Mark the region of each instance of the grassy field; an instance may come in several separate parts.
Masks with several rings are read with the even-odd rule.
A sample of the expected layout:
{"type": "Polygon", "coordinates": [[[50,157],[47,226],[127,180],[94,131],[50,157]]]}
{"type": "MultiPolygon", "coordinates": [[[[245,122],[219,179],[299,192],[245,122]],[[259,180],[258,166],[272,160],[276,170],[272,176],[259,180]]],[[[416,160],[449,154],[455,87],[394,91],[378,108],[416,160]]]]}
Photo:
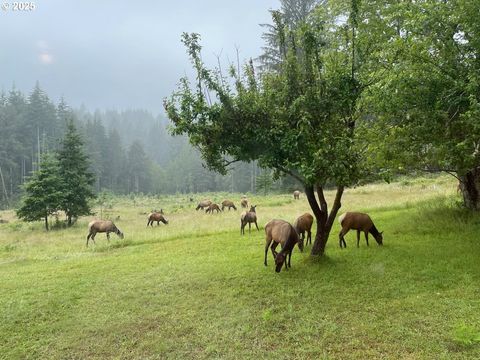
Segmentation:
{"type": "MultiPolygon", "coordinates": [[[[96,246],[85,247],[86,228],[90,218],[81,218],[73,228],[44,232],[42,223],[22,223],[15,219],[12,212],[1,212],[0,217],[10,221],[0,226],[0,358],[109,359],[188,359],[193,358],[266,359],[476,359],[480,358],[480,216],[463,211],[458,206],[455,181],[447,176],[429,179],[406,180],[391,184],[370,185],[346,191],[341,212],[352,210],[367,211],[384,234],[384,246],[380,247],[372,240],[368,248],[363,238],[358,249],[353,231],[346,236],[348,248],[341,250],[338,245],[338,223],[333,230],[325,258],[311,259],[309,245],[304,253],[294,250],[291,270],[275,273],[271,253],[268,267],[263,266],[264,246],[263,225],[272,218],[291,220],[309,209],[305,196],[294,202],[292,195],[249,196],[257,206],[260,229],[240,237],[240,211],[209,215],[195,210],[188,196],[126,199],[108,199],[111,208],[101,210],[104,217],[119,218],[116,224],[126,235],[122,241],[113,234],[108,245],[104,234],[97,234],[96,246]],[[163,207],[171,224],[146,228],[146,212],[163,207]]],[[[229,196],[238,203],[241,194],[207,194],[215,202],[229,196]]]]}

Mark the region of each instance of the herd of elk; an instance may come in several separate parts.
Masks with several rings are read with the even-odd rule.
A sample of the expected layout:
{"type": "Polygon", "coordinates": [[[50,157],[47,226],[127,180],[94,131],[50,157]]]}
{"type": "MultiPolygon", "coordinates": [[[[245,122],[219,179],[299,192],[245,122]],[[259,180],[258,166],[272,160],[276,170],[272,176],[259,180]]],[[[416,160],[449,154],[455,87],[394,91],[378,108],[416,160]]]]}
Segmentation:
{"type": "MultiPolygon", "coordinates": [[[[311,233],[314,217],[308,213],[304,213],[297,218],[292,225],[287,221],[278,219],[274,219],[268,222],[264,227],[266,236],[264,266],[267,266],[268,247],[270,247],[275,263],[275,271],[280,272],[284,264],[287,271],[291,264],[291,257],[293,249],[296,244],[302,253],[305,245],[312,244],[311,237],[311,233]],[[279,243],[281,246],[281,252],[275,251],[279,243]]],[[[383,245],[383,232],[379,232],[368,214],[356,212],[346,212],[339,217],[339,221],[341,228],[339,235],[339,244],[341,248],[346,248],[346,243],[344,237],[350,230],[357,230],[357,247],[359,247],[360,237],[360,232],[364,232],[367,246],[369,246],[368,237],[369,232],[373,236],[379,245],[383,245]]],[[[91,239],[95,244],[95,237],[97,233],[105,233],[109,242],[111,232],[115,233],[123,240],[124,235],[111,220],[93,220],[88,225],[88,231],[86,247],[91,239]]],[[[206,208],[206,213],[221,212],[227,207],[236,210],[234,203],[230,200],[224,200],[221,204],[222,207],[210,200],[202,200],[198,205],[196,210],[206,208]]],[[[245,234],[245,225],[249,224],[249,232],[251,232],[251,224],[254,223],[259,232],[259,228],[257,222],[256,205],[251,205],[249,211],[242,212],[241,217],[241,226],[240,231],[241,235],[245,234]]],[[[168,221],[164,215],[162,208],[160,211],[153,210],[148,216],[147,226],[153,226],[153,222],[168,224],[168,221]]],[[[249,204],[245,196],[241,200],[241,206],[245,207],[249,204]]],[[[294,198],[299,199],[300,191],[294,191],[294,198]]],[[[190,201],[194,200],[190,197],[190,201]]]]}

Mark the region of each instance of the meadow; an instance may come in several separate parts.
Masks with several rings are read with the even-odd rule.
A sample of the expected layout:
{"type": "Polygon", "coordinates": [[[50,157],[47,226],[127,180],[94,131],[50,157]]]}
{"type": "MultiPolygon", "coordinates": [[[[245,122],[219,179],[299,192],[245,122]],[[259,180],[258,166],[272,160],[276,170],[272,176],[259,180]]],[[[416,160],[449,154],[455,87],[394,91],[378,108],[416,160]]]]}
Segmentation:
{"type": "MultiPolygon", "coordinates": [[[[309,256],[310,245],[302,254],[295,247],[290,270],[275,274],[273,258],[269,252],[268,267],[264,266],[264,224],[274,217],[291,221],[310,209],[304,195],[294,202],[292,194],[262,196],[249,194],[249,200],[256,205],[260,229],[240,235],[240,210],[211,215],[195,210],[196,202],[206,197],[218,202],[228,197],[239,204],[241,194],[195,194],[193,203],[189,195],[124,198],[109,198],[102,208],[96,207],[97,216],[112,218],[125,235],[123,241],[112,233],[109,244],[104,234],[97,234],[96,244],[86,247],[87,224],[93,217],[80,218],[72,228],[44,231],[42,223],[24,223],[15,219],[13,210],[0,212],[0,217],[10,222],[0,225],[0,359],[212,359],[455,359],[480,359],[480,216],[461,209],[454,179],[447,176],[407,179],[389,184],[373,184],[346,190],[340,213],[351,210],[368,212],[380,231],[384,231],[384,246],[378,246],[372,238],[367,248],[363,235],[358,249],[354,231],[346,235],[347,249],[338,247],[339,224],[335,224],[324,256],[316,259],[309,256]],[[146,228],[146,213],[163,207],[170,224],[146,228]]],[[[326,193],[331,202],[333,192],[326,193]]]]}

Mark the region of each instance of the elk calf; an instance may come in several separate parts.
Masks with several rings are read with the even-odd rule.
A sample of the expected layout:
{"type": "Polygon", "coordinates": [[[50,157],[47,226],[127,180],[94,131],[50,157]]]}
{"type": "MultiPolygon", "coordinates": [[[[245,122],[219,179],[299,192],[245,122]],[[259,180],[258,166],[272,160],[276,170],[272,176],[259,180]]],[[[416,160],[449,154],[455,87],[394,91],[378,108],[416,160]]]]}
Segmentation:
{"type": "Polygon", "coordinates": [[[357,247],[359,247],[360,236],[360,232],[363,231],[365,235],[367,246],[369,246],[368,239],[368,233],[372,234],[379,245],[383,245],[383,232],[379,232],[373,223],[369,215],[363,213],[353,212],[347,212],[339,217],[339,222],[342,228],[339,234],[339,242],[341,249],[343,244],[346,249],[346,244],[344,236],[350,229],[357,230],[357,247]]]}
{"type": "Polygon", "coordinates": [[[162,212],[155,212],[151,213],[148,215],[148,219],[147,226],[149,226],[149,225],[153,227],[153,224],[156,220],[157,224],[158,227],[159,223],[160,222],[161,222],[165,224],[168,224],[168,220],[163,216],[163,210],[160,211],[162,212]]]}
{"type": "Polygon", "coordinates": [[[293,226],[303,241],[305,240],[305,232],[307,232],[307,240],[305,244],[311,243],[311,230],[313,222],[313,217],[312,215],[308,213],[304,213],[304,214],[298,217],[295,221],[293,225],[293,226]]]}
{"type": "Polygon", "coordinates": [[[259,230],[257,223],[256,208],[256,204],[255,206],[251,206],[250,211],[246,212],[245,210],[241,215],[241,234],[244,234],[244,229],[247,223],[249,224],[249,233],[251,230],[251,223],[255,223],[255,225],[257,229],[258,232],[259,230]]]}
{"type": "Polygon", "coordinates": [[[206,210],[206,213],[210,213],[210,211],[212,215],[215,210],[218,212],[217,213],[221,211],[222,211],[219,206],[218,204],[217,204],[214,203],[210,204],[206,210]]]}

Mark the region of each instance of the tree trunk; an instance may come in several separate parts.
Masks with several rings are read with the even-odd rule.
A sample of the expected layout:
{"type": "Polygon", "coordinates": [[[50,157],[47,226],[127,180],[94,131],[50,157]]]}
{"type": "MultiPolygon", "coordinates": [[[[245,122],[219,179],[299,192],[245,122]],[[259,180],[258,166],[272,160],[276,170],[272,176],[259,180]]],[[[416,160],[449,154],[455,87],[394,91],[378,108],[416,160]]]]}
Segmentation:
{"type": "Polygon", "coordinates": [[[70,215],[67,215],[67,225],[69,228],[72,224],[72,215],[68,214],[70,215]]]}
{"type": "Polygon", "coordinates": [[[317,186],[317,192],[319,200],[318,203],[312,186],[306,186],[305,191],[308,201],[316,219],[317,228],[314,243],[311,251],[311,255],[315,256],[324,254],[327,241],[336,216],[341,206],[341,198],[343,194],[344,188],[343,186],[338,186],[334,202],[330,214],[328,214],[328,208],[326,200],[324,196],[323,188],[321,186],[317,186]]]}
{"type": "Polygon", "coordinates": [[[45,218],[45,225],[46,231],[49,231],[48,219],[48,215],[46,215],[45,218]]]}
{"type": "Polygon", "coordinates": [[[480,167],[468,171],[465,175],[460,177],[461,183],[461,188],[465,207],[471,210],[480,210],[480,167]]]}

